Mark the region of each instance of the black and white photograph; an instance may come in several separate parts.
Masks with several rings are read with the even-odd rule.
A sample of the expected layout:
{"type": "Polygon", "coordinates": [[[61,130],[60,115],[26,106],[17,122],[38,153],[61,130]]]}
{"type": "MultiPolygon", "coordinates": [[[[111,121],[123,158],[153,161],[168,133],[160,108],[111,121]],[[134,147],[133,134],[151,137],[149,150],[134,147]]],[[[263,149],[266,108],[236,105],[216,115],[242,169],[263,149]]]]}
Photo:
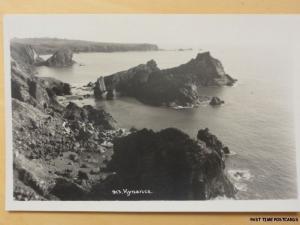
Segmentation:
{"type": "Polygon", "coordinates": [[[300,211],[299,190],[300,153],[297,138],[300,112],[299,108],[300,40],[300,17],[295,15],[264,15],[130,14],[71,14],[27,15],[17,14],[4,17],[6,136],[6,209],[11,210],[85,211],[300,211]]]}

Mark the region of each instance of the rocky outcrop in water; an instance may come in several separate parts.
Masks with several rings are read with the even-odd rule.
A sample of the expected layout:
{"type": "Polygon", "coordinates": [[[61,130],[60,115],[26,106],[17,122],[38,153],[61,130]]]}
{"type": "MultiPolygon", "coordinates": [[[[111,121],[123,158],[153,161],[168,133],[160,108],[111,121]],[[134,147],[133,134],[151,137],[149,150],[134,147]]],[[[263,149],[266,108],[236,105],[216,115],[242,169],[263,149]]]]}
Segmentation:
{"type": "Polygon", "coordinates": [[[73,65],[74,63],[73,58],[73,54],[72,50],[65,48],[64,48],[57,51],[48,59],[43,63],[43,65],[51,67],[68,67],[73,65]]]}
{"type": "Polygon", "coordinates": [[[221,196],[233,198],[236,191],[233,185],[224,174],[222,159],[218,152],[213,148],[208,149],[203,145],[199,145],[196,140],[191,139],[189,136],[179,130],[173,128],[169,128],[158,132],[146,129],[139,130],[124,137],[115,139],[114,146],[114,154],[109,165],[109,169],[116,172],[109,185],[112,185],[114,190],[124,190],[122,189],[135,190],[139,189],[150,191],[145,194],[133,194],[130,196],[111,196],[112,199],[116,198],[130,200],[205,200],[221,196]]]}
{"type": "Polygon", "coordinates": [[[213,106],[215,106],[220,105],[226,103],[224,101],[217,97],[212,97],[212,98],[209,104],[213,106]]]}
{"type": "Polygon", "coordinates": [[[196,104],[202,101],[203,96],[200,95],[198,90],[202,87],[213,86],[222,86],[227,85],[231,86],[236,80],[226,74],[220,61],[212,57],[208,51],[204,53],[199,53],[196,58],[191,60],[185,64],[173,68],[161,70],[157,66],[156,62],[152,60],[146,63],[133,68],[104,77],[104,82],[107,90],[114,90],[122,95],[134,97],[143,102],[154,105],[180,105],[184,106],[196,104]]]}
{"type": "Polygon", "coordinates": [[[94,95],[96,99],[101,99],[103,98],[103,94],[107,91],[106,86],[104,80],[104,76],[103,78],[102,76],[98,78],[94,86],[94,95]]]}

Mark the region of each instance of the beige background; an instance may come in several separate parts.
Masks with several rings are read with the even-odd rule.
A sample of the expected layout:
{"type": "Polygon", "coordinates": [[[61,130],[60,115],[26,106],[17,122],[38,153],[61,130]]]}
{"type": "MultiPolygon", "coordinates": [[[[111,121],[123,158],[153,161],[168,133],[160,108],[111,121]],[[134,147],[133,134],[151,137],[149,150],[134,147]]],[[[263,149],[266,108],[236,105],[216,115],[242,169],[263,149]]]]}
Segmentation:
{"type": "MultiPolygon", "coordinates": [[[[271,214],[259,213],[171,213],[72,213],[12,212],[8,212],[4,211],[5,188],[5,146],[4,142],[5,138],[4,133],[4,86],[3,49],[3,14],[16,13],[270,13],[274,14],[283,13],[300,13],[300,0],[0,0],[0,67],[1,71],[0,82],[0,185],[0,225],[88,225],[105,224],[112,225],[116,224],[121,225],[133,225],[150,224],[173,225],[225,225],[264,224],[265,222],[254,223],[249,220],[250,217],[285,216],[298,216],[300,221],[300,213],[271,214]]],[[[282,223],[276,222],[276,224],[297,224],[289,222],[282,223]]]]}

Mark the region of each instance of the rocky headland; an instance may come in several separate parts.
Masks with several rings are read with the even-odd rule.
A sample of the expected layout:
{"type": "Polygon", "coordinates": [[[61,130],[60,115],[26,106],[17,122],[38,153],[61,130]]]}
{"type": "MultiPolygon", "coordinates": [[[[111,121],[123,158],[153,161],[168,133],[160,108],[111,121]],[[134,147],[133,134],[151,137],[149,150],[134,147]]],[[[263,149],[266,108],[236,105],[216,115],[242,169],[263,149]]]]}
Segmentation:
{"type": "MultiPolygon", "coordinates": [[[[127,131],[118,127],[117,123],[110,114],[102,109],[97,109],[89,105],[81,107],[71,101],[62,104],[57,100],[61,96],[69,96],[72,92],[70,85],[52,78],[42,78],[35,76],[35,68],[40,62],[38,55],[31,46],[13,43],[11,47],[11,67],[13,135],[13,191],[15,200],[148,200],[208,200],[219,196],[234,197],[236,191],[233,185],[228,179],[224,171],[225,163],[224,155],[225,151],[223,144],[208,132],[199,131],[197,141],[191,138],[180,130],[169,128],[156,132],[147,129],[127,131]],[[140,194],[128,195],[117,191],[125,189],[132,190],[140,194]]],[[[149,75],[161,71],[157,68],[155,63],[153,61],[134,70],[143,72],[138,81],[143,83],[144,78],[148,81],[148,74],[143,76],[145,69],[149,75]]],[[[103,90],[103,78],[96,86],[103,90]]],[[[115,90],[105,83],[106,91],[115,90]]],[[[227,84],[230,80],[221,81],[227,84]]]]}
{"type": "MultiPolygon", "coordinates": [[[[112,159],[108,165],[108,169],[115,172],[110,181],[114,190],[120,190],[124,189],[131,190],[141,189],[151,191],[143,196],[142,199],[155,200],[204,200],[216,198],[218,196],[224,196],[230,198],[234,198],[236,190],[224,173],[225,164],[223,154],[211,146],[207,146],[201,139],[196,140],[192,139],[186,134],[179,130],[174,128],[169,128],[156,132],[152,130],[144,129],[133,132],[126,136],[114,139],[114,152],[112,159]]],[[[108,197],[112,199],[131,200],[137,200],[141,198],[139,194],[134,194],[129,196],[123,195],[111,195],[108,197]]]]}
{"type": "Polygon", "coordinates": [[[120,72],[104,77],[99,77],[95,83],[94,94],[96,99],[102,99],[106,93],[107,99],[112,99],[117,93],[121,95],[133,97],[147,104],[160,106],[164,105],[169,106],[190,106],[197,105],[204,101],[210,101],[213,105],[222,104],[222,101],[218,98],[214,98],[200,95],[198,90],[202,87],[217,86],[231,86],[237,81],[227,74],[226,74],[220,61],[212,57],[209,52],[199,53],[196,58],[192,59],[188,62],[177,67],[161,70],[153,59],[145,64],[139,65],[128,70],[120,72]],[[214,100],[220,100],[217,102],[214,100]]]}

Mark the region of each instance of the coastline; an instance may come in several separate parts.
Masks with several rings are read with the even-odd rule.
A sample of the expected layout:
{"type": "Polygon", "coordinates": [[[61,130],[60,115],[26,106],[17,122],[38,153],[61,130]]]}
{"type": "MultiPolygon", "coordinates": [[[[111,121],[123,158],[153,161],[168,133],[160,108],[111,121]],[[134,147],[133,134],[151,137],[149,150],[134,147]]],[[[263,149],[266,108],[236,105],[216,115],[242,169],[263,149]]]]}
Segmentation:
{"type": "MultiPolygon", "coordinates": [[[[136,135],[153,135],[157,136],[157,145],[164,145],[165,139],[159,136],[169,132],[171,136],[178,135],[182,138],[173,140],[187,139],[191,144],[191,149],[181,146],[187,150],[177,154],[185,154],[192,150],[204,154],[202,159],[198,162],[201,167],[206,167],[206,160],[211,160],[215,167],[215,175],[210,175],[201,170],[197,172],[208,178],[207,185],[195,192],[189,189],[195,184],[189,184],[185,198],[190,195],[195,197],[188,197],[206,200],[220,194],[234,197],[235,190],[230,182],[223,173],[224,162],[219,161],[222,153],[215,149],[206,150],[205,145],[196,145],[196,142],[180,131],[172,128],[166,129],[156,133],[144,129],[128,131],[117,128],[113,118],[103,110],[87,106],[79,107],[71,101],[75,98],[80,99],[84,96],[88,98],[93,96],[87,93],[93,89],[77,90],[86,92],[79,97],[77,93],[69,95],[75,89],[57,80],[37,77],[23,69],[32,67],[21,58],[16,56],[12,69],[14,81],[13,110],[13,121],[19,121],[18,124],[13,123],[14,127],[15,152],[14,156],[15,168],[14,178],[15,182],[15,199],[20,200],[31,200],[43,198],[50,200],[85,199],[94,198],[105,199],[114,197],[108,195],[111,183],[119,180],[118,176],[125,176],[121,180],[128,176],[119,172],[116,174],[108,168],[113,164],[116,171],[125,162],[126,158],[122,157],[113,163],[110,161],[118,156],[111,150],[116,148],[114,142],[132,138],[136,135]],[[16,74],[32,79],[31,83],[23,84],[17,79],[16,74]],[[45,151],[41,150],[35,151],[42,146],[47,146],[48,141],[58,146],[45,151]],[[38,172],[30,168],[35,165],[39,168],[44,168],[38,172]],[[38,141],[32,140],[34,135],[43,139],[38,141]],[[24,132],[28,131],[29,137],[20,135],[24,132]],[[27,146],[25,139],[31,140],[27,146]],[[218,189],[220,185],[224,185],[224,189],[218,189]],[[67,191],[69,195],[61,195],[67,191]],[[65,98],[64,105],[60,102],[65,98]],[[22,119],[27,114],[29,118],[22,119]],[[27,161],[28,156],[32,161],[27,161]],[[27,95],[27,89],[29,93],[29,99],[27,95]],[[95,160],[102,156],[101,160],[95,160]],[[27,84],[31,86],[26,89],[27,84]],[[49,124],[44,127],[44,123],[49,124]],[[29,154],[32,150],[33,155],[29,154]],[[25,147],[27,151],[23,152],[25,147]]],[[[154,197],[149,198],[160,199],[168,198],[169,193],[157,193],[161,184],[158,181],[154,197]]],[[[17,49],[25,54],[31,53],[26,57],[34,63],[30,48],[17,49]]],[[[126,143],[122,148],[127,149],[122,151],[130,151],[126,143]]],[[[171,195],[174,199],[182,197],[171,195]]],[[[153,151],[160,154],[155,147],[153,151]]],[[[144,180],[145,184],[151,181],[144,180]]],[[[181,185],[180,181],[175,185],[181,185]]],[[[128,185],[130,181],[123,184],[128,185]]],[[[151,160],[150,163],[157,163],[151,160]]],[[[191,175],[191,170],[187,175],[191,175]]]]}

